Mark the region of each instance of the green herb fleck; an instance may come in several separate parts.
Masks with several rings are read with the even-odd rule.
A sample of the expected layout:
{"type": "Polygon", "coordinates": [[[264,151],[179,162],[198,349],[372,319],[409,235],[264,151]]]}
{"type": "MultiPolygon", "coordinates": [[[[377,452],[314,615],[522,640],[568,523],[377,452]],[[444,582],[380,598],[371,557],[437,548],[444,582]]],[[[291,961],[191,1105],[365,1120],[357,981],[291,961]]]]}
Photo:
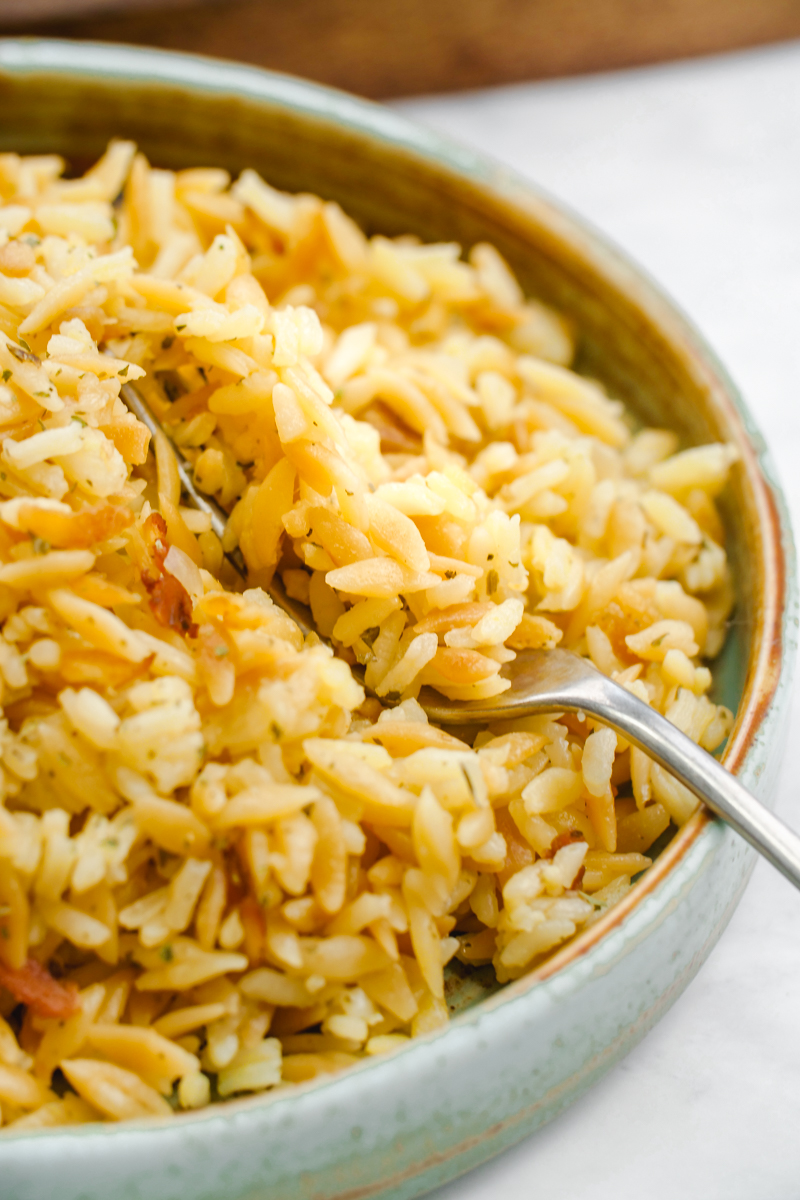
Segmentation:
{"type": "Polygon", "coordinates": [[[444,573],[446,580],[450,580],[456,577],[457,572],[453,569],[447,569],[444,573]]]}
{"type": "Polygon", "coordinates": [[[7,382],[11,377],[12,373],[10,369],[5,369],[2,373],[2,378],[3,382],[7,382]]]}
{"type": "Polygon", "coordinates": [[[129,364],[126,364],[124,368],[118,371],[118,376],[122,377],[126,377],[128,373],[129,369],[129,364]]]}
{"type": "Polygon", "coordinates": [[[499,576],[496,570],[493,569],[488,572],[486,582],[487,594],[491,595],[495,593],[499,585],[499,576]]]}
{"type": "Polygon", "coordinates": [[[173,344],[175,340],[174,335],[168,335],[163,338],[161,345],[161,348],[166,351],[170,349],[173,344]]]}
{"type": "Polygon", "coordinates": [[[19,346],[14,345],[10,342],[7,344],[9,352],[20,362],[30,362],[36,365],[41,365],[40,359],[34,354],[30,350],[24,341],[20,339],[23,345],[19,346]]]}
{"type": "Polygon", "coordinates": [[[34,537],[32,542],[33,550],[35,555],[41,555],[50,551],[51,547],[49,542],[39,537],[34,537]]]}
{"type": "Polygon", "coordinates": [[[172,962],[174,956],[172,946],[168,944],[163,946],[162,946],[159,953],[162,960],[166,963],[172,962]]]}
{"type": "Polygon", "coordinates": [[[282,728],[278,723],[274,721],[270,723],[270,733],[275,741],[279,741],[283,736],[283,732],[282,728]]]}
{"type": "Polygon", "coordinates": [[[229,654],[229,650],[228,646],[224,645],[219,645],[214,648],[214,653],[217,658],[223,658],[229,654]]]}

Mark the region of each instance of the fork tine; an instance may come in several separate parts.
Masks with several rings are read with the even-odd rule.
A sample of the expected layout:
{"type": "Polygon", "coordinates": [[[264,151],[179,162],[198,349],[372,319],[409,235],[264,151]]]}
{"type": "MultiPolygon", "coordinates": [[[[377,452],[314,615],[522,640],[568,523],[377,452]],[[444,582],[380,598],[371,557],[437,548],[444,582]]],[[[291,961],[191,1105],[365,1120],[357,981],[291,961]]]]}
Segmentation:
{"type": "MultiPolygon", "coordinates": [[[[163,437],[174,454],[183,493],[190,506],[208,515],[213,531],[222,542],[229,516],[215,500],[200,491],[194,481],[192,464],[169,437],[143,397],[131,383],[125,383],[120,390],[120,397],[128,408],[149,430],[154,441],[157,437],[163,437]]],[[[308,608],[287,595],[279,576],[275,575],[266,590],[275,604],[295,620],[304,636],[314,630],[313,619],[308,608]]],[[[243,581],[247,581],[248,569],[239,547],[230,552],[226,552],[226,557],[243,581]]]]}

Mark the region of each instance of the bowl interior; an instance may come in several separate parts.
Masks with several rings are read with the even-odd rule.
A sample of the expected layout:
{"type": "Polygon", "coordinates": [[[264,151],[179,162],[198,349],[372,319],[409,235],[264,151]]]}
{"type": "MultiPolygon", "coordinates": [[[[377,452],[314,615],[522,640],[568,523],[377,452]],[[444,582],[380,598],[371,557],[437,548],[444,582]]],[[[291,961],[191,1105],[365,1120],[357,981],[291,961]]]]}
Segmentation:
{"type": "MultiPolygon", "coordinates": [[[[598,378],[648,423],[674,428],[687,444],[713,440],[734,440],[743,455],[723,502],[737,595],[736,617],[715,670],[716,699],[739,713],[739,733],[748,705],[752,708],[771,598],[766,582],[770,572],[769,501],[751,440],[732,399],[731,387],[706,350],[668,302],[613,249],[550,202],[487,164],[410,128],[385,111],[288,78],[202,60],[112,47],[46,43],[44,52],[34,43],[0,42],[0,150],[24,153],[59,152],[80,170],[100,155],[111,136],[133,138],[154,164],[172,168],[214,164],[235,173],[249,165],[280,189],[315,192],[336,200],[371,232],[418,234],[424,240],[491,241],[505,254],[527,290],[573,317],[580,332],[578,368],[598,378]]],[[[468,1005],[493,988],[486,971],[453,982],[452,1008],[468,1005]]],[[[739,736],[738,760],[746,747],[739,736]]]]}

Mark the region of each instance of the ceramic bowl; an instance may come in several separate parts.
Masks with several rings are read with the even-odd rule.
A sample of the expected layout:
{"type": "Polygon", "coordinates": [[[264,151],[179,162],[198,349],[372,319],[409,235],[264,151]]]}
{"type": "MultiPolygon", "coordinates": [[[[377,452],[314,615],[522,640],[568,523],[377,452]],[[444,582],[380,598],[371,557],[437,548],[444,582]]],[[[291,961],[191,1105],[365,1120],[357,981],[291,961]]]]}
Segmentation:
{"type": "MultiPolygon", "coordinates": [[[[294,79],[210,60],[104,45],[24,40],[0,42],[0,150],[59,151],[79,165],[98,157],[111,135],[133,137],[157,165],[254,166],[278,187],[333,196],[369,229],[470,243],[488,238],[507,256],[527,289],[573,316],[580,331],[579,367],[600,378],[649,423],[674,427],[688,443],[720,439],[734,442],[742,455],[724,504],[738,597],[736,618],[716,670],[717,697],[739,713],[725,752],[725,764],[769,804],[780,760],[796,635],[794,560],[786,511],[762,439],[730,381],[702,340],[668,300],[615,249],[558,205],[499,168],[374,106],[294,79]]],[[[331,1079],[165,1121],[87,1126],[0,1139],[0,1194],[13,1200],[359,1200],[380,1195],[398,1200],[418,1195],[496,1154],[554,1117],[639,1040],[685,988],[725,927],[752,868],[754,855],[730,830],[698,811],[620,906],[535,972],[494,992],[478,975],[452,988],[455,1016],[448,1030],[331,1079]]]]}

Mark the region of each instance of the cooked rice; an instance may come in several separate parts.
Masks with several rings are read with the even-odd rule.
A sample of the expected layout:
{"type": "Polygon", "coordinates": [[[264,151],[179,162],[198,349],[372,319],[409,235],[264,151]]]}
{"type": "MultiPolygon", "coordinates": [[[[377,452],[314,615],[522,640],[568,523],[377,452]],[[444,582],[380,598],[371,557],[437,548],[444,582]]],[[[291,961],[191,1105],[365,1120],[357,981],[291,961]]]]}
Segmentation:
{"type": "Polygon", "coordinates": [[[479,730],[473,744],[429,724],[415,697],[424,683],[460,700],[502,693],[501,667],[522,647],[568,646],[595,663],[710,751],[728,736],[732,715],[706,698],[733,598],[716,498],[737,455],[723,444],[681,450],[673,432],[640,428],[600,384],[570,371],[574,333],[568,322],[524,293],[492,246],[423,245],[414,238],[367,238],[334,202],[276,191],[249,169],[235,183],[221,170],[159,171],[121,140],[81,179],[64,179],[60,157],[0,155],[0,677],[0,1112],[9,1130],[157,1115],[327,1075],[446,1025],[445,964],[492,964],[500,982],[520,976],[597,919],[651,863],[647,850],[694,811],[695,798],[647,757],[589,719],[555,714],[479,730]],[[165,441],[148,457],[149,435],[118,399],[122,381],[133,381],[193,465],[197,484],[231,512],[222,544],[203,515],[184,508],[174,459],[165,441]],[[263,591],[276,571],[338,651],[300,632],[263,591]],[[223,555],[239,546],[250,572],[243,591],[223,555]],[[358,661],[376,698],[367,698],[347,666],[358,661]]]}

